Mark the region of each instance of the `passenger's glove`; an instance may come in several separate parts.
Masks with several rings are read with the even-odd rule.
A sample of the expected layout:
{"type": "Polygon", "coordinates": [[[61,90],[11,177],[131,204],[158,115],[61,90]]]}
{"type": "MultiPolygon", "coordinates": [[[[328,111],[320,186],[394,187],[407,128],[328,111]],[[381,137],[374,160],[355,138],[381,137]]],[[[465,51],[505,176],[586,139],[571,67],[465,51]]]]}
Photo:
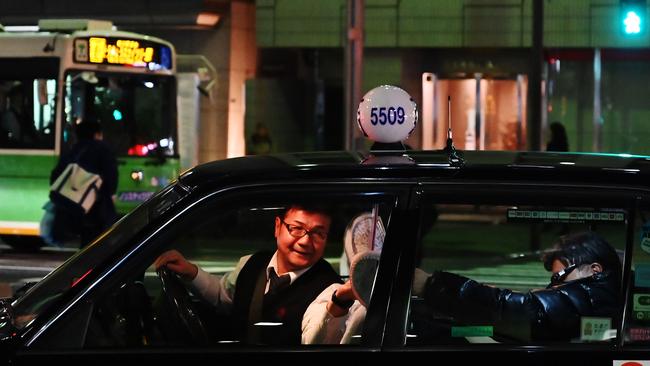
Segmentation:
{"type": "Polygon", "coordinates": [[[414,273],[412,288],[412,295],[414,296],[423,297],[426,289],[427,281],[431,275],[431,274],[424,271],[416,267],[414,273]]]}

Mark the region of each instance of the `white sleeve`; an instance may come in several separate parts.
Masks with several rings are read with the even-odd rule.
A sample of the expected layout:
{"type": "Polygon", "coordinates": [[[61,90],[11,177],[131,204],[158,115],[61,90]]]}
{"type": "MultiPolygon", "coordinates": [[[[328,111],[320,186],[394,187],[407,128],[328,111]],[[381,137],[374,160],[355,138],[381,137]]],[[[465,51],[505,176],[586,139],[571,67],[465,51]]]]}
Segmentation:
{"type": "Polygon", "coordinates": [[[365,318],[367,309],[359,301],[355,301],[351,308],[349,310],[347,318],[345,325],[345,329],[340,341],[340,344],[348,344],[357,343],[361,340],[358,338],[354,339],[354,338],[360,336],[365,318]]]}
{"type": "Polygon", "coordinates": [[[219,312],[228,312],[231,310],[236,281],[241,270],[251,256],[249,255],[241,258],[233,271],[228,272],[221,276],[217,275],[213,275],[205,271],[199,267],[196,277],[192,280],[191,285],[198,294],[208,302],[216,307],[219,312]]]}
{"type": "Polygon", "coordinates": [[[335,283],[326,288],[309,306],[303,315],[302,326],[302,344],[339,344],[344,334],[348,315],[337,317],[332,316],[327,310],[327,305],[332,295],[342,284],[335,283]]]}

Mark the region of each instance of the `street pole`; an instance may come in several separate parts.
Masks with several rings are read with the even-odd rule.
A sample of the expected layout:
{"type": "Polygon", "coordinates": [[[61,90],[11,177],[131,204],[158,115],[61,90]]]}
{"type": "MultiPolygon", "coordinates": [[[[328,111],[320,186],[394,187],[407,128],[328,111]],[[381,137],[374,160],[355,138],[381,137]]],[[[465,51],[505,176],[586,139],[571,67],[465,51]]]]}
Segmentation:
{"type": "Polygon", "coordinates": [[[602,73],[601,56],[601,52],[600,48],[596,48],[594,52],[593,68],[594,74],[594,80],[593,121],[593,128],[592,151],[595,152],[600,152],[602,147],[603,123],[601,105],[601,79],[602,73]]]}
{"type": "Polygon", "coordinates": [[[344,88],[345,98],[345,113],[344,117],[345,145],[346,150],[353,151],[358,149],[357,140],[360,135],[356,120],[356,110],[362,96],[361,92],[363,71],[363,55],[364,39],[363,35],[364,11],[364,0],[347,0],[347,27],[345,49],[345,84],[344,88]]]}

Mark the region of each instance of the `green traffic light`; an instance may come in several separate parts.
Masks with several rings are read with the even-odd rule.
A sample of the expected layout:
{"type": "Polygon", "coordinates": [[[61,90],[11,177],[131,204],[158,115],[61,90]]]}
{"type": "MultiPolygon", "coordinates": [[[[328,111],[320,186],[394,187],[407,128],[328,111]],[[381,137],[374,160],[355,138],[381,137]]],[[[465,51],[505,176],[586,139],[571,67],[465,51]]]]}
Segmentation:
{"type": "Polygon", "coordinates": [[[623,28],[623,32],[625,35],[634,36],[642,33],[646,34],[645,27],[645,20],[647,9],[647,0],[619,0],[619,13],[621,17],[623,28]]]}
{"type": "Polygon", "coordinates": [[[120,110],[116,109],[114,109],[113,112],[113,116],[116,122],[122,120],[123,116],[120,110]]]}
{"type": "Polygon", "coordinates": [[[628,11],[624,20],[623,23],[625,27],[624,29],[626,34],[636,34],[640,33],[641,29],[641,19],[639,15],[634,11],[628,11]]]}

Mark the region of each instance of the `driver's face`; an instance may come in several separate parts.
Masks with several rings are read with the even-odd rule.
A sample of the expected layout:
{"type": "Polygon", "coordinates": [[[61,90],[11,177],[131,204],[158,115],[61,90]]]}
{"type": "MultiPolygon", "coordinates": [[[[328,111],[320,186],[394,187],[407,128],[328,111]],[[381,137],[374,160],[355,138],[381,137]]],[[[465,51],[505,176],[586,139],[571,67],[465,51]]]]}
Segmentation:
{"type": "Polygon", "coordinates": [[[309,267],[316,263],[323,255],[326,244],[327,235],[330,228],[331,219],[326,215],[292,208],[288,211],[283,219],[276,217],[275,222],[275,235],[277,243],[278,254],[277,257],[279,274],[304,269],[309,267]],[[290,234],[287,224],[296,231],[303,229],[309,232],[300,237],[296,237],[290,234]]]}

